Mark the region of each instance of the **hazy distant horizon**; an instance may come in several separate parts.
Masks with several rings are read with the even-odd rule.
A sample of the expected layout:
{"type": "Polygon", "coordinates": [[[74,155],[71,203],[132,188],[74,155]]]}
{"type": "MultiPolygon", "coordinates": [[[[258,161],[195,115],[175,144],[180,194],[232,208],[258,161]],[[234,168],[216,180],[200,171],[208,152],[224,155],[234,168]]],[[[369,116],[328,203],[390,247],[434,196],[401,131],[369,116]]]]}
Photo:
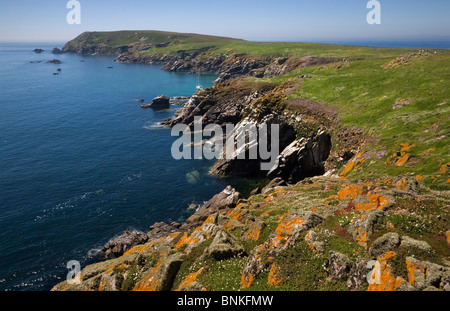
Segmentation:
{"type": "Polygon", "coordinates": [[[342,0],[338,1],[322,0],[311,1],[303,0],[286,0],[275,2],[267,0],[251,1],[230,0],[226,2],[211,2],[206,0],[186,1],[179,0],[157,1],[130,0],[126,2],[118,0],[78,0],[81,5],[81,25],[68,25],[66,17],[70,10],[66,6],[68,1],[56,0],[18,0],[16,1],[0,1],[0,42],[66,42],[86,31],[144,30],[156,29],[176,32],[205,34],[245,39],[251,41],[301,42],[330,41],[411,41],[450,40],[450,20],[447,15],[450,10],[450,0],[437,0],[430,2],[415,0],[400,0],[396,1],[378,0],[381,4],[381,25],[369,25],[366,18],[370,10],[366,8],[368,0],[342,0]]]}
{"type": "MultiPolygon", "coordinates": [[[[383,39],[374,39],[370,40],[353,38],[337,40],[333,39],[326,40],[322,39],[313,40],[251,40],[243,38],[234,38],[237,39],[243,39],[247,41],[254,42],[290,42],[294,43],[298,42],[309,43],[332,44],[341,45],[367,46],[380,47],[414,48],[450,49],[450,35],[449,37],[433,38],[429,37],[425,39],[419,38],[409,38],[395,39],[391,38],[383,39]]],[[[37,41],[33,40],[27,41],[16,41],[10,40],[8,41],[0,40],[0,44],[23,44],[32,45],[30,44],[54,45],[54,47],[61,47],[69,41],[77,37],[75,36],[67,40],[47,40],[37,41]]],[[[201,33],[204,35],[216,35],[213,33],[201,33]]],[[[157,30],[161,32],[165,30],[157,30]]]]}

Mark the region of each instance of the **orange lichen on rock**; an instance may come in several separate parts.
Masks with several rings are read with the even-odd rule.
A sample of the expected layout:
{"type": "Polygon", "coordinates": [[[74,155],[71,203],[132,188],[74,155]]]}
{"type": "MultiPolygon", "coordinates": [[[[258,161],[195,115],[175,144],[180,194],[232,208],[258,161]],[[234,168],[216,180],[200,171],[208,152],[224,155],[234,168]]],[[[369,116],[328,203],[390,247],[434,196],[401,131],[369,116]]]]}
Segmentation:
{"type": "Polygon", "coordinates": [[[266,196],[264,199],[264,203],[268,203],[274,200],[274,196],[270,195],[266,196]]]}
{"type": "Polygon", "coordinates": [[[399,166],[404,166],[409,159],[409,155],[408,154],[404,154],[400,156],[394,163],[394,165],[399,166]]]}
{"type": "Polygon", "coordinates": [[[419,182],[423,180],[423,176],[421,175],[417,175],[416,177],[416,181],[419,182]]]}
{"type": "Polygon", "coordinates": [[[282,279],[280,277],[280,270],[278,266],[275,263],[271,265],[270,271],[268,277],[268,284],[272,286],[278,286],[282,281],[282,279]]]}
{"type": "Polygon", "coordinates": [[[368,236],[368,232],[367,231],[362,224],[367,218],[368,216],[364,214],[357,217],[356,217],[352,220],[351,225],[354,229],[355,232],[354,237],[355,241],[359,244],[365,248],[367,247],[368,236]]]}
{"type": "Polygon", "coordinates": [[[414,144],[404,143],[399,145],[401,146],[401,150],[399,151],[404,152],[409,151],[412,147],[416,147],[415,146],[414,144]]]}
{"type": "Polygon", "coordinates": [[[359,196],[362,192],[362,187],[358,185],[348,185],[339,191],[337,195],[337,198],[342,200],[343,199],[355,199],[358,194],[359,196]]]}
{"type": "Polygon", "coordinates": [[[204,222],[204,224],[214,224],[215,222],[215,215],[210,215],[204,222]]]}
{"type": "Polygon", "coordinates": [[[172,241],[182,233],[178,232],[177,232],[151,241],[147,243],[142,245],[138,245],[133,247],[122,255],[125,256],[135,253],[137,253],[141,254],[145,252],[153,250],[157,245],[166,242],[170,242],[172,241]]]}
{"type": "Polygon", "coordinates": [[[367,231],[365,229],[361,228],[357,228],[356,231],[357,231],[356,238],[356,242],[364,247],[367,247],[368,235],[367,231]]]}
{"type": "Polygon", "coordinates": [[[153,268],[142,277],[137,283],[133,289],[133,291],[156,291],[157,287],[160,285],[160,281],[154,279],[153,277],[155,273],[159,268],[164,261],[165,257],[165,252],[161,252],[161,257],[158,261],[154,268],[153,268]]]}
{"type": "Polygon", "coordinates": [[[175,246],[175,249],[177,249],[183,246],[188,245],[192,245],[196,244],[201,241],[200,237],[202,230],[203,226],[201,226],[197,228],[189,235],[186,231],[182,237],[177,243],[175,246]]]}
{"type": "Polygon", "coordinates": [[[314,237],[313,238],[314,232],[315,231],[310,231],[306,234],[305,238],[305,242],[306,241],[309,247],[314,253],[314,254],[318,255],[319,253],[319,252],[316,248],[314,244],[315,240],[316,241],[314,237]]]}
{"type": "Polygon", "coordinates": [[[386,164],[391,163],[395,165],[396,166],[404,166],[408,161],[410,157],[410,156],[407,152],[407,151],[416,146],[413,144],[400,144],[401,148],[400,151],[395,153],[388,158],[386,164]]]}
{"type": "Polygon", "coordinates": [[[396,189],[404,191],[406,190],[408,185],[407,184],[406,178],[404,176],[403,178],[399,180],[396,184],[396,189]]]}
{"type": "Polygon", "coordinates": [[[231,220],[229,220],[225,222],[222,226],[223,229],[230,231],[234,229],[235,227],[235,223],[231,220]]]}
{"type": "Polygon", "coordinates": [[[368,201],[368,203],[364,203],[366,204],[360,202],[356,204],[355,209],[355,210],[360,211],[367,211],[376,209],[380,209],[381,210],[388,206],[391,202],[390,199],[382,195],[378,194],[374,194],[368,193],[370,194],[367,194],[366,198],[368,201]]]}
{"type": "Polygon", "coordinates": [[[425,272],[425,268],[421,265],[414,262],[407,258],[406,261],[407,270],[408,274],[408,282],[409,284],[414,286],[416,282],[417,275],[418,275],[422,274],[424,277],[426,270],[425,272]]]}
{"type": "Polygon", "coordinates": [[[369,283],[368,291],[393,291],[401,286],[407,282],[399,277],[396,278],[392,273],[391,269],[388,263],[389,259],[397,255],[395,252],[390,251],[379,257],[372,271],[369,283]]]}
{"type": "Polygon", "coordinates": [[[361,152],[358,154],[350,160],[346,166],[341,172],[339,175],[340,176],[345,176],[354,168],[359,164],[362,163],[364,163],[365,159],[363,156],[363,154],[365,153],[361,152]]]}
{"type": "Polygon", "coordinates": [[[250,273],[251,274],[246,274],[244,273],[241,278],[241,288],[249,288],[255,279],[254,275],[250,273]]]}
{"type": "Polygon", "coordinates": [[[250,240],[256,241],[258,240],[261,233],[261,232],[259,229],[257,224],[256,223],[252,223],[249,227],[244,233],[242,237],[242,239],[249,241],[250,240]]]}
{"type": "Polygon", "coordinates": [[[269,248],[273,247],[277,247],[281,245],[285,245],[288,243],[289,239],[293,234],[294,230],[304,223],[304,219],[298,215],[293,215],[291,218],[289,213],[280,217],[279,224],[276,229],[275,232],[276,235],[272,238],[270,240],[269,244],[269,248]]]}
{"type": "MultiPolygon", "coordinates": [[[[186,288],[195,282],[200,273],[202,272],[204,268],[200,268],[198,271],[190,274],[184,279],[178,288],[177,291],[180,291],[186,288]]],[[[205,290],[207,289],[202,289],[205,290]]]]}
{"type": "Polygon", "coordinates": [[[225,216],[231,219],[237,220],[240,221],[244,218],[243,217],[244,211],[240,209],[234,209],[226,214],[225,216]]]}

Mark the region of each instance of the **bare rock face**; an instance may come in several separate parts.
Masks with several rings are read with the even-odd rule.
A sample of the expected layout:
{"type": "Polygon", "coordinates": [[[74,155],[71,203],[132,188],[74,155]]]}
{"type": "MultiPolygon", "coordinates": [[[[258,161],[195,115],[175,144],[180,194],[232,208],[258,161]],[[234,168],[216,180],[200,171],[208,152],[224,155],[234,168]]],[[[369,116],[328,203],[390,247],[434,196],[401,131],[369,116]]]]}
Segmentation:
{"type": "Polygon", "coordinates": [[[181,224],[176,222],[171,222],[173,223],[168,224],[164,222],[158,222],[151,226],[150,225],[150,230],[147,234],[148,240],[149,241],[160,238],[166,236],[170,235],[169,234],[182,231],[181,229],[180,231],[181,224]]]}
{"type": "Polygon", "coordinates": [[[107,258],[115,258],[120,256],[133,247],[137,245],[143,244],[148,241],[148,236],[144,233],[130,231],[126,231],[119,236],[111,240],[103,247],[103,251],[107,258]]]}
{"type": "Polygon", "coordinates": [[[240,193],[230,186],[227,186],[223,191],[216,195],[203,205],[199,210],[186,220],[187,225],[192,226],[199,224],[204,221],[212,214],[218,213],[219,211],[226,210],[234,208],[242,197],[240,193]]]}
{"type": "Polygon", "coordinates": [[[316,65],[321,65],[330,63],[337,60],[330,58],[323,58],[311,56],[306,56],[299,58],[295,57],[287,58],[278,58],[274,59],[271,63],[264,67],[255,69],[249,72],[250,75],[260,78],[275,77],[284,75],[296,68],[303,68],[316,65]]]}
{"type": "Polygon", "coordinates": [[[157,108],[155,109],[162,108],[166,108],[170,107],[170,98],[162,95],[153,99],[152,103],[151,104],[147,104],[141,105],[141,108],[157,108]]]}
{"type": "Polygon", "coordinates": [[[168,235],[175,232],[179,232],[183,231],[180,224],[176,222],[172,222],[171,224],[167,224],[163,222],[159,222],[151,226],[149,232],[145,233],[133,231],[126,231],[117,237],[111,240],[103,246],[102,250],[107,258],[116,258],[121,256],[133,247],[137,245],[144,244],[152,240],[160,238],[168,235]]]}
{"type": "MultiPolygon", "coordinates": [[[[267,148],[260,146],[262,133],[258,131],[257,135],[253,135],[252,139],[249,137],[246,138],[247,142],[244,147],[239,147],[236,141],[239,139],[243,140],[246,133],[246,129],[251,128],[259,128],[263,125],[267,126],[266,146],[271,146],[271,141],[276,141],[279,149],[282,150],[292,142],[296,138],[296,133],[293,125],[288,118],[269,113],[259,120],[252,117],[245,118],[237,124],[232,134],[227,138],[226,145],[235,145],[235,151],[230,155],[225,153],[212,169],[212,174],[219,176],[262,176],[268,172],[261,169],[261,164],[270,160],[265,159],[261,159],[261,151],[267,148]],[[272,125],[278,125],[279,133],[278,137],[274,137],[271,129],[272,125]],[[256,158],[251,156],[251,149],[259,151],[256,158]],[[234,142],[230,142],[227,140],[234,140],[234,142]]],[[[278,155],[276,153],[274,157],[278,155]]]]}
{"type": "Polygon", "coordinates": [[[267,173],[268,177],[272,179],[278,177],[283,179],[290,183],[295,183],[307,177],[311,177],[324,174],[325,172],[325,163],[330,153],[331,147],[331,136],[321,130],[316,136],[310,139],[303,138],[293,142],[287,147],[282,152],[278,158],[276,165],[267,173]]]}
{"type": "Polygon", "coordinates": [[[278,187],[283,187],[288,185],[284,180],[278,177],[270,181],[261,191],[262,194],[264,194],[278,187]]]}
{"type": "Polygon", "coordinates": [[[330,252],[329,264],[330,270],[330,274],[333,279],[340,280],[347,280],[349,276],[351,269],[353,265],[352,261],[345,255],[337,252],[330,252]]]}

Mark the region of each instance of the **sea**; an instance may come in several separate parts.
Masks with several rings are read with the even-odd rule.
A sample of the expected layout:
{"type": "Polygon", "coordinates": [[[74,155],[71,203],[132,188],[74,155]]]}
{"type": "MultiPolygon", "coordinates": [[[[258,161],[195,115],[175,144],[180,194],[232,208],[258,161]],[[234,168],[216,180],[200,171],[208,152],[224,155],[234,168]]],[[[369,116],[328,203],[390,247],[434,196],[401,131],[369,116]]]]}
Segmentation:
{"type": "Polygon", "coordinates": [[[67,262],[74,260],[79,262],[82,268],[89,264],[103,259],[100,249],[109,240],[127,230],[147,232],[154,222],[184,221],[192,212],[186,211],[191,203],[202,204],[230,184],[237,187],[232,180],[214,177],[208,174],[213,162],[205,160],[174,160],[171,155],[171,146],[177,138],[171,135],[171,130],[160,126],[159,122],[171,117],[182,106],[173,106],[164,110],[141,109],[138,99],[143,98],[147,104],[156,96],[190,96],[195,93],[197,84],[208,88],[218,76],[210,74],[196,75],[163,71],[158,65],[127,64],[115,63],[114,57],[80,56],[73,54],[53,55],[50,50],[62,44],[11,44],[1,43],[0,48],[0,291],[47,291],[68,276],[67,262]],[[61,64],[45,63],[53,59],[61,60],[61,64]],[[45,50],[39,54],[32,52],[36,47],[45,50]]]}

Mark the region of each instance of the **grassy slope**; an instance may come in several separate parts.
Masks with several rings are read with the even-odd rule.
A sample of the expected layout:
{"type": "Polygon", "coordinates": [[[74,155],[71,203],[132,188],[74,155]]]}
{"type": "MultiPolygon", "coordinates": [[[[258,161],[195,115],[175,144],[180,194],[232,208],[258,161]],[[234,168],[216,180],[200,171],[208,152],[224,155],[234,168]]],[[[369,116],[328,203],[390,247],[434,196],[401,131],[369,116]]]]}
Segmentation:
{"type": "Polygon", "coordinates": [[[301,98],[325,103],[337,107],[341,116],[341,121],[345,126],[362,128],[373,137],[372,143],[366,146],[363,151],[374,150],[387,153],[382,159],[373,158],[360,167],[359,172],[351,172],[350,176],[361,178],[369,176],[379,177],[385,174],[392,176],[408,173],[424,176],[423,182],[432,188],[442,190],[450,190],[449,175],[442,168],[450,159],[448,150],[450,125],[449,121],[450,109],[450,50],[437,50],[438,55],[432,54],[411,58],[407,64],[384,70],[383,65],[402,55],[413,55],[418,49],[379,48],[305,43],[295,43],[221,42],[191,42],[174,44],[164,48],[148,50],[142,53],[171,53],[181,50],[196,49],[207,46],[216,46],[207,54],[246,54],[257,57],[300,57],[308,55],[321,57],[345,58],[351,60],[347,63],[341,62],[325,66],[318,66],[294,71],[282,77],[267,79],[254,79],[255,82],[272,82],[281,83],[286,80],[304,74],[312,75],[313,79],[298,81],[299,89],[290,95],[290,100],[301,98]],[[385,163],[388,157],[401,150],[400,144],[415,145],[409,151],[409,160],[403,167],[385,163]],[[399,109],[392,108],[395,103],[406,98],[410,104],[399,109]]]}
{"type": "Polygon", "coordinates": [[[449,144],[450,114],[450,92],[448,88],[450,81],[450,51],[441,51],[437,54],[414,59],[408,64],[389,69],[383,69],[383,65],[397,56],[408,53],[409,51],[389,49],[357,61],[342,64],[339,70],[335,65],[321,66],[299,70],[280,78],[262,80],[283,80],[304,73],[312,75],[313,79],[299,81],[300,86],[289,98],[294,99],[301,98],[330,104],[338,108],[341,116],[341,122],[346,126],[362,128],[373,137],[372,142],[365,147],[365,151],[374,150],[387,153],[382,159],[372,158],[372,163],[367,160],[359,172],[352,172],[358,177],[365,177],[372,173],[377,177],[386,174],[393,176],[408,173],[424,176],[423,182],[434,189],[449,190],[448,175],[443,166],[450,161],[448,148],[449,144]],[[400,143],[415,145],[408,152],[410,159],[404,166],[398,166],[385,162],[389,157],[401,149],[400,143]],[[394,110],[392,105],[403,99],[408,99],[409,105],[394,110]]]}
{"type": "Polygon", "coordinates": [[[180,33],[160,31],[153,31],[128,31],[106,32],[87,32],[82,34],[73,40],[70,41],[69,44],[75,45],[81,41],[88,39],[88,42],[92,44],[105,44],[111,47],[116,47],[128,45],[139,42],[143,38],[145,38],[144,44],[158,44],[172,42],[178,44],[200,44],[207,42],[233,42],[244,41],[242,40],[216,36],[202,35],[198,34],[180,33]]]}

